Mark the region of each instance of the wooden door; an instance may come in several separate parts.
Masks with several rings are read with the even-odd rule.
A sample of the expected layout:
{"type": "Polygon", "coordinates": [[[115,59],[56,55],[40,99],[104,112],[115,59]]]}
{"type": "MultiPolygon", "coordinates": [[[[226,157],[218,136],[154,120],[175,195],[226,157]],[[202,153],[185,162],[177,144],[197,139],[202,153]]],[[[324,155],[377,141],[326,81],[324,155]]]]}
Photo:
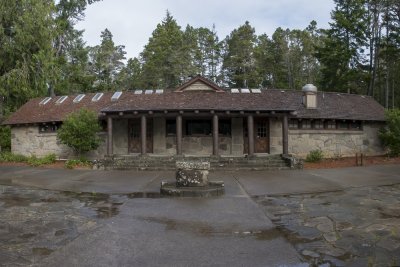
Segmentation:
{"type": "Polygon", "coordinates": [[[255,145],[254,152],[257,153],[268,153],[269,151],[269,123],[268,118],[254,118],[254,135],[255,135],[254,139],[255,145]]]}
{"type": "MultiPolygon", "coordinates": [[[[129,150],[128,148],[129,153],[141,153],[141,123],[140,119],[131,119],[128,123],[128,144],[129,150]]],[[[146,136],[146,153],[153,153],[153,124],[151,119],[147,119],[146,136]]]]}

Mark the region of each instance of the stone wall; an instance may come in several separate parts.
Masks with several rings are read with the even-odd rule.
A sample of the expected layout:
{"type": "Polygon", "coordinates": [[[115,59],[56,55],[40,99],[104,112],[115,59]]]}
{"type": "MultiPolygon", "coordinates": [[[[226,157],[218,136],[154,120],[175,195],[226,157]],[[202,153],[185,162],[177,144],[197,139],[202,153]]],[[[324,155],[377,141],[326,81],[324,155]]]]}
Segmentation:
{"type": "Polygon", "coordinates": [[[363,153],[367,155],[379,155],[385,153],[378,136],[378,132],[382,125],[381,123],[365,123],[362,131],[342,130],[289,130],[289,153],[297,156],[303,158],[312,150],[319,149],[323,151],[325,157],[334,157],[353,156],[357,153],[363,153]]]}
{"type": "Polygon", "coordinates": [[[282,143],[282,122],[280,118],[270,118],[269,122],[270,122],[269,128],[270,130],[270,154],[282,154],[283,150],[282,143]]]}
{"type": "Polygon", "coordinates": [[[126,119],[114,119],[113,122],[113,154],[121,154],[125,155],[128,154],[128,120],[126,119]]]}
{"type": "MultiPolygon", "coordinates": [[[[212,136],[203,136],[199,137],[187,136],[182,137],[182,153],[185,155],[211,155],[213,150],[213,143],[212,136]]],[[[230,155],[232,152],[232,137],[219,137],[219,155],[230,155]]],[[[166,139],[166,153],[172,155],[176,154],[176,136],[167,136],[166,139]]]]}
{"type": "MultiPolygon", "coordinates": [[[[15,126],[11,128],[11,149],[12,153],[25,155],[28,156],[34,155],[41,157],[53,153],[59,158],[63,159],[72,158],[76,157],[72,149],[60,143],[60,142],[57,138],[57,133],[39,133],[39,126],[15,126]]],[[[106,133],[101,132],[99,135],[102,141],[98,149],[94,151],[90,152],[86,155],[89,159],[103,158],[106,152],[106,133]]]]}

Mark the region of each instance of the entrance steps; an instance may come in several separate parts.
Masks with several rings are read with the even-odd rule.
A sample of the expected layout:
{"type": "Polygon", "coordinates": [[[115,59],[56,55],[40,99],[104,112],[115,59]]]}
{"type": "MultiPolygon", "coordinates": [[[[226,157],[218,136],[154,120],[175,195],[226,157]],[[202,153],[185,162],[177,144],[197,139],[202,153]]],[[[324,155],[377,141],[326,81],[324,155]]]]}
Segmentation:
{"type": "Polygon", "coordinates": [[[266,155],[250,157],[222,156],[215,157],[215,156],[206,157],[196,156],[164,156],[148,155],[144,156],[136,155],[115,155],[111,156],[106,156],[104,160],[104,167],[108,170],[175,170],[175,164],[177,160],[183,160],[210,161],[211,170],[271,170],[286,170],[291,169],[290,159],[283,158],[279,155],[266,155]]]}

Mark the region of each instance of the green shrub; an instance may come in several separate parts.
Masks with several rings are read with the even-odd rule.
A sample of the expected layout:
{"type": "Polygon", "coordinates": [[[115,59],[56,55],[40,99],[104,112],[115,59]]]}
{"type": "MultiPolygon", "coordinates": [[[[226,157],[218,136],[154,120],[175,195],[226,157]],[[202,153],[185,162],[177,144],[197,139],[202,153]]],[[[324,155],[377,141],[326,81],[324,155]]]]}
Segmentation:
{"type": "Polygon", "coordinates": [[[61,127],[58,131],[57,135],[61,142],[75,150],[80,157],[84,153],[95,149],[99,146],[100,140],[97,134],[101,129],[98,122],[97,114],[93,112],[86,109],[80,109],[80,110],[69,115],[63,123],[61,127]]]}
{"type": "Polygon", "coordinates": [[[386,117],[387,127],[381,130],[379,134],[379,136],[386,147],[389,148],[389,155],[392,156],[399,156],[400,154],[400,109],[395,109],[393,110],[388,110],[385,115],[386,117]]]}
{"type": "Polygon", "coordinates": [[[71,160],[67,160],[65,164],[65,167],[69,169],[74,169],[76,167],[90,167],[92,166],[91,162],[85,159],[69,159],[71,160]]]}
{"type": "Polygon", "coordinates": [[[18,154],[14,154],[10,152],[6,151],[4,151],[0,153],[0,162],[27,162],[29,158],[23,155],[18,154]]]}
{"type": "Polygon", "coordinates": [[[318,150],[314,150],[310,151],[305,160],[307,162],[318,162],[322,160],[323,158],[323,152],[321,150],[317,149],[318,150]]]}
{"type": "Polygon", "coordinates": [[[22,155],[18,154],[14,154],[10,152],[4,152],[0,153],[0,162],[23,162],[27,163],[32,166],[38,166],[55,163],[56,159],[56,155],[54,154],[50,154],[45,156],[41,158],[39,158],[34,155],[33,155],[29,157],[22,155]]]}
{"type": "Polygon", "coordinates": [[[2,151],[10,151],[11,147],[11,130],[9,126],[0,126],[0,146],[2,151]]]}
{"type": "Polygon", "coordinates": [[[54,163],[56,160],[56,155],[54,154],[49,154],[41,158],[39,158],[34,155],[30,157],[29,157],[27,161],[29,165],[34,166],[40,166],[54,163]]]}

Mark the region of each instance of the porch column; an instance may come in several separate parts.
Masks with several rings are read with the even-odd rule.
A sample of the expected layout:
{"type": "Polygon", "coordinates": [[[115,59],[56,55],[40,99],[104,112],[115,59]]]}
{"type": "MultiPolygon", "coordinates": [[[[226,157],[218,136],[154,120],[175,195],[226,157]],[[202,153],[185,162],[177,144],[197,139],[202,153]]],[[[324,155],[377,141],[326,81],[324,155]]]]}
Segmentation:
{"type": "Polygon", "coordinates": [[[141,118],[141,154],[144,155],[146,154],[146,136],[147,128],[146,130],[147,124],[146,119],[146,115],[142,115],[141,118]]]}
{"type": "Polygon", "coordinates": [[[215,114],[213,116],[213,154],[214,156],[218,156],[219,152],[219,142],[218,138],[219,134],[218,120],[218,116],[219,115],[215,114]]]}
{"type": "Polygon", "coordinates": [[[249,156],[253,156],[254,154],[254,124],[253,115],[248,115],[247,119],[248,135],[248,152],[249,156]]]}
{"type": "Polygon", "coordinates": [[[182,115],[177,115],[176,120],[176,154],[178,155],[182,155],[182,115]]]}
{"type": "Polygon", "coordinates": [[[112,121],[113,123],[112,117],[107,117],[107,155],[109,156],[113,154],[113,128],[112,121]]]}
{"type": "Polygon", "coordinates": [[[283,118],[282,119],[282,136],[283,140],[282,141],[283,151],[283,155],[288,155],[288,119],[287,114],[284,114],[283,118]]]}

